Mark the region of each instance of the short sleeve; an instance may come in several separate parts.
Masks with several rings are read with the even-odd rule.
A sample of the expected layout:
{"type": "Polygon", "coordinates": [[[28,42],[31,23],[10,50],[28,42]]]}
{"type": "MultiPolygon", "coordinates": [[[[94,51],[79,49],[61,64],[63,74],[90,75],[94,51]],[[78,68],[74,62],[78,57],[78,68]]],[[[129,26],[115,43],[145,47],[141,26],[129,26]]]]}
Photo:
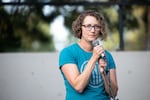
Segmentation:
{"type": "Polygon", "coordinates": [[[64,64],[69,64],[70,63],[75,64],[76,63],[75,58],[73,52],[73,51],[68,48],[63,49],[60,53],[59,58],[59,65],[60,69],[64,64]]]}
{"type": "Polygon", "coordinates": [[[116,67],[115,62],[110,52],[106,51],[106,55],[108,64],[107,69],[115,69],[116,67]]]}

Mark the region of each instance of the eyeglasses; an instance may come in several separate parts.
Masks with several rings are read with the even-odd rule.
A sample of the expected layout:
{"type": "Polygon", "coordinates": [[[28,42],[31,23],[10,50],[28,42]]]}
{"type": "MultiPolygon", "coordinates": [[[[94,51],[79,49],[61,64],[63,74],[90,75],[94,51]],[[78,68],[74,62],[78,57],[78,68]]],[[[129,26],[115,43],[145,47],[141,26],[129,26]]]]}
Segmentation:
{"type": "Polygon", "coordinates": [[[93,27],[95,29],[93,30],[99,31],[101,28],[101,26],[97,25],[91,26],[93,25],[90,24],[86,25],[81,25],[84,26],[86,30],[90,31],[93,27]]]}

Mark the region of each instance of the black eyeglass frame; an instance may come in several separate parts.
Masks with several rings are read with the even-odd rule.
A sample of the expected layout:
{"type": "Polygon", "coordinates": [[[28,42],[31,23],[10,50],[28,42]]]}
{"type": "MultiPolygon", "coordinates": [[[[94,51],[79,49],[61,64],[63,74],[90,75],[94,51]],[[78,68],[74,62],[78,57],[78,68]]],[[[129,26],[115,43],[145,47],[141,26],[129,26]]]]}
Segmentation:
{"type": "Polygon", "coordinates": [[[94,25],[92,26],[91,24],[85,25],[84,24],[81,26],[85,27],[86,30],[91,31],[92,28],[94,28],[94,30],[98,31],[102,28],[101,27],[100,25],[94,25]]]}

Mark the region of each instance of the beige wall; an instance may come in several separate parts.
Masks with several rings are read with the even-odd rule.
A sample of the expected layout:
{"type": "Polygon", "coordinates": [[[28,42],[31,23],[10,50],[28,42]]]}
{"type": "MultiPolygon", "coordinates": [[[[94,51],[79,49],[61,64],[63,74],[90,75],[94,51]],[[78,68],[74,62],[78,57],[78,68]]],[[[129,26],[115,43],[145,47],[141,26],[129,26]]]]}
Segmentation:
{"type": "MultiPolygon", "coordinates": [[[[1,53],[0,56],[0,100],[64,100],[65,94],[65,89],[62,77],[58,68],[58,57],[59,53],[1,53]]],[[[117,74],[119,87],[119,91],[118,96],[120,100],[148,100],[150,97],[149,93],[150,93],[150,60],[150,52],[112,52],[112,56],[113,55],[116,62],[117,68],[117,74]]]]}

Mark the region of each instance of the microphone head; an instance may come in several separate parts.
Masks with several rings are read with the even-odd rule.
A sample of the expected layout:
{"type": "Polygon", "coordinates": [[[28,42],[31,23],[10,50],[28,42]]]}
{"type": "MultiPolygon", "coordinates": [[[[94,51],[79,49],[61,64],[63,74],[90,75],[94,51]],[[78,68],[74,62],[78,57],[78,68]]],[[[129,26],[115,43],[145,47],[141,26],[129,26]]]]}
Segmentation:
{"type": "MultiPolygon", "coordinates": [[[[102,42],[99,40],[97,39],[92,42],[93,47],[96,47],[98,45],[102,45],[102,42]]],[[[100,56],[100,59],[102,59],[106,60],[105,52],[104,54],[103,52],[100,56]]]]}
{"type": "Polygon", "coordinates": [[[95,48],[97,45],[100,45],[100,43],[98,39],[96,41],[95,39],[92,43],[92,44],[95,48]]]}

